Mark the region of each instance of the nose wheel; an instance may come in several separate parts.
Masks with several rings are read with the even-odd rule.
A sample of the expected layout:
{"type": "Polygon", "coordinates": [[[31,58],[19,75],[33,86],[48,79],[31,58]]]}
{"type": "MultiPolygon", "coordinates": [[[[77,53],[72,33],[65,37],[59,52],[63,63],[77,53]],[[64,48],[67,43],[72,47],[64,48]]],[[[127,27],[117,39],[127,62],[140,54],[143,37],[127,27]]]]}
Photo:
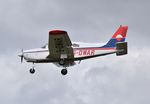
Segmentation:
{"type": "Polygon", "coordinates": [[[35,69],[33,68],[32,68],[28,71],[32,74],[34,74],[35,73],[35,69]]]}
{"type": "Polygon", "coordinates": [[[34,67],[30,68],[29,72],[32,74],[36,73],[35,72],[34,64],[33,62],[33,66],[34,67]]]}
{"type": "Polygon", "coordinates": [[[61,72],[62,75],[66,75],[68,71],[67,71],[66,67],[65,69],[62,69],[61,72]]]}

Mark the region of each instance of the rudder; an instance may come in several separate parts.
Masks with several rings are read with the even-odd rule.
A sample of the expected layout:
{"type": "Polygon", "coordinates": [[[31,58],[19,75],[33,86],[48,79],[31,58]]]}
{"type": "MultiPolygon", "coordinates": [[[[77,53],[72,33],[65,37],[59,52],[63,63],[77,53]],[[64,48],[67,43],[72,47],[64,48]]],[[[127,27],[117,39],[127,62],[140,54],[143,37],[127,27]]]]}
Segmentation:
{"type": "Polygon", "coordinates": [[[117,30],[112,37],[107,43],[107,44],[101,47],[107,48],[111,48],[116,47],[116,43],[119,42],[124,42],[127,34],[128,26],[123,26],[121,25],[117,30]]]}

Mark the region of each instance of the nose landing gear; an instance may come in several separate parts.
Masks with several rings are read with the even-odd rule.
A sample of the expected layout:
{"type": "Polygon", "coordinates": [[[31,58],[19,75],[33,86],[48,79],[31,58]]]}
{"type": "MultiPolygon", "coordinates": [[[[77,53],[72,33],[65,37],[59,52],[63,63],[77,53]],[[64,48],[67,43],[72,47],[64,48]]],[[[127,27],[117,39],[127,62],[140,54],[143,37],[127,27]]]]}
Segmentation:
{"type": "Polygon", "coordinates": [[[36,73],[35,72],[34,64],[33,62],[33,66],[34,67],[30,68],[29,72],[32,74],[36,73]]]}
{"type": "Polygon", "coordinates": [[[35,69],[33,68],[32,68],[28,71],[32,74],[34,74],[35,73],[35,69]]]}

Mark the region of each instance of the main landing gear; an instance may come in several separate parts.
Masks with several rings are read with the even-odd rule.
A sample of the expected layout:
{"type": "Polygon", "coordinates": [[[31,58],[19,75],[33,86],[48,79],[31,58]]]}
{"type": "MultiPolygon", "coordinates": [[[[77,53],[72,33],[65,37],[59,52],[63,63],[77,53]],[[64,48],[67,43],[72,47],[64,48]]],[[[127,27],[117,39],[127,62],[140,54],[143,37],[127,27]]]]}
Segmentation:
{"type": "Polygon", "coordinates": [[[64,67],[62,70],[61,69],[61,74],[64,75],[68,74],[66,73],[68,72],[66,66],[65,68],[64,66],[65,64],[64,58],[63,60],[62,58],[59,62],[59,66],[60,65],[64,67]]]}
{"type": "Polygon", "coordinates": [[[61,70],[61,74],[64,75],[68,74],[66,73],[68,72],[66,68],[65,68],[61,70]]]}
{"type": "MultiPolygon", "coordinates": [[[[68,72],[66,67],[64,67],[61,71],[62,76],[63,75],[66,75],[68,72]]],[[[35,73],[34,62],[32,68],[31,67],[29,71],[32,75],[33,74],[35,73]]],[[[64,64],[64,62],[62,61],[59,63],[64,64]]]]}
{"type": "Polygon", "coordinates": [[[58,64],[63,66],[65,63],[66,62],[62,59],[58,62],[60,63],[58,64]]]}

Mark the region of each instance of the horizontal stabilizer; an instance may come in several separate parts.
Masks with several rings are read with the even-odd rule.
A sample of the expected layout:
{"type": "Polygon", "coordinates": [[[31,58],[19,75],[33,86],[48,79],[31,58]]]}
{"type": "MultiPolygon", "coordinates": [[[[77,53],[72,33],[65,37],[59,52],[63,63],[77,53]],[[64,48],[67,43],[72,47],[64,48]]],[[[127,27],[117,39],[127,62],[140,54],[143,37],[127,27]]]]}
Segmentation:
{"type": "Polygon", "coordinates": [[[124,55],[128,53],[127,46],[127,42],[120,42],[116,43],[116,48],[117,50],[116,55],[119,56],[124,55]]]}

